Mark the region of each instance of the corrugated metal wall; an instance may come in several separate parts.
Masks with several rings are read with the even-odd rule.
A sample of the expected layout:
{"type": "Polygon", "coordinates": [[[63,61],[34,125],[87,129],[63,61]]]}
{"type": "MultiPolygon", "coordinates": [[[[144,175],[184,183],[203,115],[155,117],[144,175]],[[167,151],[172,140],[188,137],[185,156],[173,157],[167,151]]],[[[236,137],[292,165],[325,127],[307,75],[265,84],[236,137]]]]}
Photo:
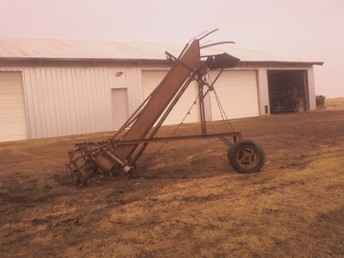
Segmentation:
{"type": "MultiPolygon", "coordinates": [[[[133,112],[139,104],[143,101],[142,72],[143,67],[93,66],[65,66],[61,65],[51,66],[38,66],[36,64],[19,67],[7,66],[0,66],[0,71],[21,71],[23,76],[23,87],[24,91],[27,132],[28,138],[39,138],[108,131],[115,130],[112,127],[112,116],[111,93],[111,88],[127,88],[128,92],[129,113],[133,112]]],[[[260,109],[260,114],[263,114],[264,106],[269,104],[267,83],[267,68],[250,68],[258,70],[258,89],[260,109]]],[[[315,96],[313,72],[313,68],[302,68],[308,70],[310,95],[311,109],[315,109],[315,96]]],[[[234,68],[233,70],[246,70],[241,68],[234,68]]]]}
{"type": "Polygon", "coordinates": [[[23,83],[27,121],[28,134],[29,138],[34,138],[49,137],[106,131],[113,131],[112,125],[111,88],[127,88],[128,92],[129,112],[132,112],[142,100],[143,93],[141,87],[141,70],[137,68],[103,67],[50,66],[38,67],[37,66],[31,67],[22,67],[0,68],[0,70],[21,71],[23,75],[23,83]]]}

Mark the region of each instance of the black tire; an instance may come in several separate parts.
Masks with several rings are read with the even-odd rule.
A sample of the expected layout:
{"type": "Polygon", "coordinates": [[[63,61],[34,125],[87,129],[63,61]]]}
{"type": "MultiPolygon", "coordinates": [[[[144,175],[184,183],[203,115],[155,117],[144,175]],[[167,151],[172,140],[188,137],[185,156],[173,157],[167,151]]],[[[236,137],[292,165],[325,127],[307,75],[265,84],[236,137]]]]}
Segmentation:
{"type": "Polygon", "coordinates": [[[227,154],[228,160],[230,164],[234,170],[240,173],[255,173],[260,171],[264,165],[265,161],[265,154],[263,150],[259,145],[254,142],[250,140],[244,140],[230,146],[227,154]]]}

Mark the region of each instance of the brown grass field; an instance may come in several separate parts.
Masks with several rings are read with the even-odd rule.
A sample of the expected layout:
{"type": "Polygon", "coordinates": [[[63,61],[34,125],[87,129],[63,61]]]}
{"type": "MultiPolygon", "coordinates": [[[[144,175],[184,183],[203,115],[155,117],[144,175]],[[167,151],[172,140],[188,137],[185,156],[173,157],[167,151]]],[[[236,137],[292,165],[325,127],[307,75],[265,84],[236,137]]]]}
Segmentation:
{"type": "MultiPolygon", "coordinates": [[[[144,155],[137,170],[137,177],[132,179],[121,177],[102,178],[85,188],[74,187],[63,170],[68,151],[72,145],[86,137],[71,137],[0,144],[0,258],[59,257],[205,257],[344,257],[344,111],[322,111],[317,112],[261,117],[234,121],[234,126],[242,131],[246,137],[261,143],[267,154],[267,163],[262,173],[247,175],[237,174],[229,167],[226,157],[226,148],[222,142],[216,140],[175,142],[167,145],[160,155],[153,155],[158,147],[152,145],[144,155]]],[[[194,124],[182,128],[182,134],[196,130],[194,124]]],[[[212,128],[223,129],[223,123],[213,123],[212,128]]],[[[163,133],[167,135],[170,129],[166,128],[163,133]]],[[[97,140],[103,135],[96,135],[97,140]]]]}
{"type": "Polygon", "coordinates": [[[336,98],[330,98],[326,100],[326,109],[331,110],[344,110],[344,97],[338,97],[336,98]]]}

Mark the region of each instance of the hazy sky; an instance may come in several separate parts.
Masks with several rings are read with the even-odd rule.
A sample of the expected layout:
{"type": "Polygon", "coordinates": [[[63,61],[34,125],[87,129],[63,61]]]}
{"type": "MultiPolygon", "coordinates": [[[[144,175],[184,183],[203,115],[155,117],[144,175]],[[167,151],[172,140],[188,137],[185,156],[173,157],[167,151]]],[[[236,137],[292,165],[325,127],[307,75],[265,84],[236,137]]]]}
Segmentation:
{"type": "Polygon", "coordinates": [[[344,58],[344,0],[265,0],[254,1],[242,0],[146,0],[142,1],[124,0],[120,1],[112,0],[0,0],[0,38],[51,38],[74,39],[113,40],[176,41],[185,41],[205,30],[216,27],[220,29],[215,38],[221,40],[233,40],[245,48],[256,49],[288,56],[315,58],[326,62],[324,66],[316,69],[316,85],[317,93],[329,96],[344,96],[343,78],[344,58]]]}

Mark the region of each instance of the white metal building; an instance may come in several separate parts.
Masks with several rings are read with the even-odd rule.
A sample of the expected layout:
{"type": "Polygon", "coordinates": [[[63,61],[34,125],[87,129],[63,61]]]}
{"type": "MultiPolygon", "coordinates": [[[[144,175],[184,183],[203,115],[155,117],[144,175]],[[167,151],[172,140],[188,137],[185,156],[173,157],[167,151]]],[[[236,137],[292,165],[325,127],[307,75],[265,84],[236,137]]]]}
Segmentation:
{"type": "MultiPolygon", "coordinates": [[[[166,49],[177,55],[179,51],[178,48],[149,43],[110,42],[106,43],[95,42],[50,40],[0,40],[0,141],[6,141],[33,138],[50,137],[108,131],[117,129],[158,84],[167,71],[169,66],[164,53],[166,49]]],[[[297,97],[287,105],[285,100],[294,94],[301,96],[303,100],[303,110],[313,110],[315,106],[315,92],[313,66],[323,64],[318,62],[291,60],[273,57],[254,51],[243,50],[233,45],[225,48],[210,50],[219,53],[224,52],[241,59],[240,65],[234,69],[226,70],[217,83],[217,90],[227,114],[232,118],[248,117],[294,110],[289,110],[297,97]]],[[[178,124],[198,94],[196,85],[191,85],[167,120],[166,124],[178,124]]],[[[207,119],[212,120],[221,119],[213,98],[209,97],[206,101],[207,119]]],[[[197,122],[199,117],[197,104],[186,122],[197,122]]]]}

